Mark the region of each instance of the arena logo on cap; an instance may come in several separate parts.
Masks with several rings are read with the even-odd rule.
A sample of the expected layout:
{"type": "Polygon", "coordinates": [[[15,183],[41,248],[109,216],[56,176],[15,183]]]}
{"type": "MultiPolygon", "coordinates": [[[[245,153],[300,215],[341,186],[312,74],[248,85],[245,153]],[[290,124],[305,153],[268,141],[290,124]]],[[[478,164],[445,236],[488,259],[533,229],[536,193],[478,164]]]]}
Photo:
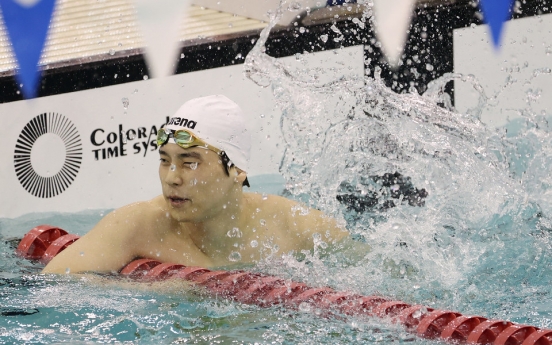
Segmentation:
{"type": "Polygon", "coordinates": [[[51,198],[63,193],[74,181],[80,169],[82,161],[82,144],[80,136],[74,124],[63,115],[55,113],[43,113],[30,120],[25,126],[18,137],[14,154],[14,167],[18,180],[26,191],[39,198],[51,198]]]}
{"type": "Polygon", "coordinates": [[[197,124],[197,122],[195,121],[189,121],[189,120],[185,118],[175,117],[174,117],[170,119],[170,121],[166,124],[168,125],[172,125],[186,127],[190,129],[195,129],[195,127],[197,124]]]}

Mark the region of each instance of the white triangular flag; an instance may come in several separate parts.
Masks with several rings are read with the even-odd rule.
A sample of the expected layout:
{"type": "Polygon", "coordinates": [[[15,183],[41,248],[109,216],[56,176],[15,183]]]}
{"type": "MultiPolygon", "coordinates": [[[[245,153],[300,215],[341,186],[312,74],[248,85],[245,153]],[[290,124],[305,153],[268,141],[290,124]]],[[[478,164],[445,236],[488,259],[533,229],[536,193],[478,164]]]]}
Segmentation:
{"type": "Polygon", "coordinates": [[[416,0],[373,0],[374,6],[374,30],[382,46],[382,50],[391,66],[396,68],[403,52],[408,35],[408,31],[411,21],[416,0]]]}
{"type": "Polygon", "coordinates": [[[145,43],[145,57],[149,70],[153,77],[165,77],[173,74],[175,70],[175,66],[180,48],[179,35],[179,28],[185,12],[190,6],[190,0],[134,0],[138,21],[145,43]]]}

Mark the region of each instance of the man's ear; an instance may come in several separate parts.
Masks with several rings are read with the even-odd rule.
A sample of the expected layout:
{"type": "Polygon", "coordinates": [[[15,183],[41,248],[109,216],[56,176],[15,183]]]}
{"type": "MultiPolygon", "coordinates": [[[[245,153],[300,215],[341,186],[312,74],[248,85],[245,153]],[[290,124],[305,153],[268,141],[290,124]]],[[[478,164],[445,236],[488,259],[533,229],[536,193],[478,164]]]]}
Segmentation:
{"type": "Polygon", "coordinates": [[[240,185],[240,186],[243,185],[244,182],[247,177],[247,173],[235,167],[233,167],[230,173],[235,175],[234,181],[240,185]]]}

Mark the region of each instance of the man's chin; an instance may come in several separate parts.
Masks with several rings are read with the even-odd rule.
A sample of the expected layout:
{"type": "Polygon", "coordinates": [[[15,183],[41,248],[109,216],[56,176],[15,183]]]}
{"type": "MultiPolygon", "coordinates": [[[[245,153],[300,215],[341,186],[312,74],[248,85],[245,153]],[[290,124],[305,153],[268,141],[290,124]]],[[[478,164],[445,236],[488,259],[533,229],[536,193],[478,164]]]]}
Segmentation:
{"type": "Polygon", "coordinates": [[[168,207],[169,211],[168,212],[168,216],[169,216],[174,220],[180,222],[193,222],[195,218],[197,218],[198,217],[194,214],[192,209],[174,208],[169,204],[168,207]]]}

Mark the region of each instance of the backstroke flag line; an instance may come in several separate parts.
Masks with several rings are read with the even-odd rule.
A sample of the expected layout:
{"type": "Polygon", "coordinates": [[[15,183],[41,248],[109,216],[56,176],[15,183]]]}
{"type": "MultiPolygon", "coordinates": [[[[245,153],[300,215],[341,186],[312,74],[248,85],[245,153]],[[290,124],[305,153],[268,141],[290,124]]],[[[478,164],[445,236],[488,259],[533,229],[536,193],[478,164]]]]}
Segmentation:
{"type": "Polygon", "coordinates": [[[153,77],[165,77],[171,75],[175,72],[175,66],[180,48],[179,33],[180,25],[183,19],[185,11],[190,5],[190,0],[134,0],[138,21],[145,44],[145,57],[149,70],[153,77]]]}
{"type": "MultiPolygon", "coordinates": [[[[55,6],[56,0],[0,0],[0,7],[3,19],[17,63],[16,80],[22,87],[24,98],[34,98],[37,94],[41,72],[38,66],[45,43],[55,6]]],[[[179,33],[180,25],[186,9],[190,6],[192,0],[133,0],[136,8],[139,25],[145,41],[145,57],[150,71],[153,77],[163,77],[174,74],[180,48],[179,33]]],[[[374,30],[382,46],[382,50],[392,67],[397,67],[404,49],[416,0],[373,0],[374,10],[374,30]]],[[[514,0],[479,0],[485,22],[490,26],[494,47],[499,48],[504,24],[510,17],[514,0]]]]}
{"type": "Polygon", "coordinates": [[[55,5],[55,0],[40,0],[36,1],[28,0],[0,0],[0,7],[5,26],[17,61],[18,68],[16,72],[16,78],[19,84],[22,84],[23,97],[32,98],[36,97],[40,80],[40,70],[38,65],[47,36],[55,5]]]}
{"type": "Polygon", "coordinates": [[[501,40],[504,22],[510,19],[510,14],[514,4],[514,0],[480,0],[480,7],[484,17],[484,21],[489,25],[491,31],[493,42],[494,47],[498,50],[501,40]]]}
{"type": "Polygon", "coordinates": [[[391,67],[397,67],[404,50],[405,43],[408,36],[409,29],[416,0],[373,0],[374,8],[374,30],[381,44],[381,48],[391,67]]]}

